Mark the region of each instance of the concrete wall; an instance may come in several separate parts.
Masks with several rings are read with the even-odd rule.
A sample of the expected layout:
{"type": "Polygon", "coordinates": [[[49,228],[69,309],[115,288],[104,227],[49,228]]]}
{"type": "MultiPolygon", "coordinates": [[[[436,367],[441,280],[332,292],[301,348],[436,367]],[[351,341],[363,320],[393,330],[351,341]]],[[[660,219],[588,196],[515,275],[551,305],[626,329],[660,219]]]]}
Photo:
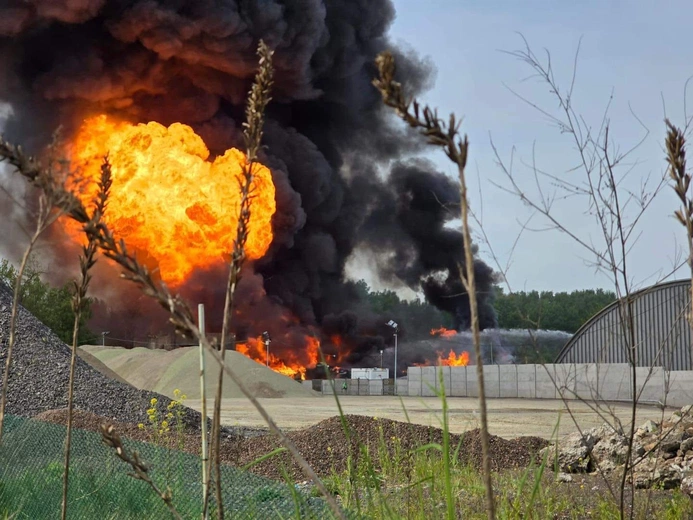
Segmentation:
{"type": "MultiPolygon", "coordinates": [[[[603,364],[567,363],[543,365],[487,365],[483,367],[486,396],[490,398],[573,399],[613,401],[629,401],[632,396],[632,373],[630,365],[621,363],[603,364]]],[[[478,392],[476,367],[408,367],[407,377],[398,377],[396,395],[407,396],[435,397],[442,392],[451,397],[478,397],[478,392]]],[[[663,403],[677,407],[693,404],[693,371],[666,371],[659,367],[649,368],[639,366],[636,370],[637,394],[642,403],[663,403]]],[[[370,380],[336,379],[333,384],[337,395],[359,395],[363,396],[394,395],[394,380],[370,380]],[[346,390],[342,387],[346,380],[347,386],[346,390]]],[[[332,394],[332,384],[329,380],[301,382],[307,387],[321,389],[324,395],[332,394]]]]}
{"type": "MultiPolygon", "coordinates": [[[[338,395],[357,395],[364,396],[393,395],[394,391],[394,382],[390,380],[343,379],[336,379],[332,381],[328,380],[320,380],[321,392],[325,395],[332,395],[334,386],[334,392],[338,395]],[[346,381],[346,389],[343,387],[346,381]]],[[[408,391],[407,382],[407,378],[398,378],[397,385],[399,389],[399,395],[407,395],[408,391]]],[[[303,384],[310,387],[314,382],[303,381],[303,384]]]]}
{"type": "MultiPolygon", "coordinates": [[[[567,363],[542,365],[487,365],[483,367],[486,397],[494,398],[579,399],[613,401],[629,401],[632,396],[631,366],[623,363],[605,364],[567,363]]],[[[477,375],[476,366],[462,367],[409,367],[406,383],[398,381],[399,395],[418,396],[435,396],[444,389],[445,395],[453,397],[478,397],[477,375]],[[440,379],[442,374],[442,387],[440,379]]],[[[639,401],[653,403],[659,402],[678,407],[693,403],[693,371],[665,371],[660,367],[650,368],[638,367],[636,372],[637,390],[639,401]]]]}

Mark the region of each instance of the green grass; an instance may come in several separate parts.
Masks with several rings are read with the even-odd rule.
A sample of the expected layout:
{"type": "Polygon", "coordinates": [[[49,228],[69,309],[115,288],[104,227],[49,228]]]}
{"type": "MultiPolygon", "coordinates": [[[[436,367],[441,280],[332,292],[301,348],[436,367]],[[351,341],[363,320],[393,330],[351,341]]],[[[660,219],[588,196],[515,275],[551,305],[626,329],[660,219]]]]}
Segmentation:
{"type": "MultiPolygon", "coordinates": [[[[356,511],[365,517],[379,520],[486,519],[485,488],[481,472],[459,460],[460,445],[450,445],[448,417],[444,412],[440,423],[444,433],[442,444],[430,443],[412,452],[403,450],[397,438],[386,439],[381,426],[376,448],[371,452],[362,444],[358,458],[349,457],[346,471],[332,473],[325,482],[329,491],[340,497],[346,509],[356,511]]],[[[609,494],[601,477],[593,475],[575,475],[573,483],[559,483],[545,456],[534,461],[527,469],[495,472],[493,477],[498,519],[619,519],[618,500],[609,494]]],[[[634,518],[646,520],[693,518],[693,501],[678,491],[642,490],[635,494],[634,518]]],[[[447,404],[441,372],[438,395],[446,411],[447,404]]],[[[346,421],[342,421],[348,438],[353,437],[349,432],[346,421]]],[[[552,435],[557,436],[558,422],[552,435]]]]}
{"type": "MultiPolygon", "coordinates": [[[[440,452],[434,448],[420,451],[407,460],[397,460],[395,456],[375,474],[371,463],[361,460],[352,474],[348,471],[330,476],[326,483],[330,491],[341,496],[346,508],[357,509],[365,517],[375,519],[399,519],[426,520],[450,518],[461,519],[485,519],[485,491],[482,476],[475,468],[450,460],[448,476],[445,469],[446,465],[440,452]],[[409,464],[410,470],[403,470],[409,464]]],[[[538,463],[523,470],[511,470],[493,473],[497,504],[497,518],[502,519],[608,519],[618,519],[618,502],[606,492],[602,484],[600,493],[592,490],[600,482],[600,477],[587,476],[585,485],[580,483],[581,476],[575,475],[575,482],[568,484],[555,482],[555,474],[538,463]]],[[[648,520],[657,519],[675,520],[693,517],[693,502],[679,491],[656,491],[648,498],[648,493],[644,490],[636,494],[635,518],[648,520]]]]}
{"type": "MultiPolygon", "coordinates": [[[[458,446],[445,435],[441,444],[431,443],[412,451],[405,450],[397,437],[387,438],[381,426],[376,443],[370,449],[360,443],[358,456],[349,455],[345,470],[333,473],[324,480],[327,488],[354,517],[389,520],[486,519],[484,482],[478,470],[460,461],[458,446]]],[[[56,517],[61,502],[62,446],[65,430],[62,426],[8,416],[5,435],[0,452],[0,518],[37,519],[56,517]]],[[[98,433],[74,430],[68,517],[113,519],[170,518],[163,503],[146,484],[127,475],[129,467],[104,446],[98,433]]],[[[536,460],[529,468],[493,473],[498,519],[614,519],[619,517],[617,500],[608,494],[601,478],[593,475],[574,475],[571,483],[557,483],[552,468],[547,468],[545,460],[536,460]]],[[[221,469],[226,517],[248,520],[270,518],[330,519],[331,515],[315,488],[299,489],[285,471],[283,484],[247,472],[252,465],[242,469],[225,466],[221,469]]],[[[201,511],[200,462],[197,456],[149,444],[123,440],[128,450],[136,449],[152,468],[151,476],[161,488],[171,487],[174,505],[184,518],[199,518],[201,511]]],[[[679,491],[643,490],[636,493],[634,518],[649,520],[693,518],[693,502],[679,491]]],[[[447,420],[440,425],[447,430],[447,420]]]]}

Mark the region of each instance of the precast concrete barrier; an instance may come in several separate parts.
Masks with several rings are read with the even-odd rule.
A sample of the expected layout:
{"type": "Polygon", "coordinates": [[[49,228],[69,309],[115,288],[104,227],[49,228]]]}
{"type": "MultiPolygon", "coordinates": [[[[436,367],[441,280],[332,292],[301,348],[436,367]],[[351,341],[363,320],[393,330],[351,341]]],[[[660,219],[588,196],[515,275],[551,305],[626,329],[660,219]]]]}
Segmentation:
{"type": "MultiPolygon", "coordinates": [[[[565,364],[527,365],[483,365],[485,397],[492,398],[567,399],[613,401],[631,401],[633,396],[632,369],[628,364],[601,364],[569,363],[565,364]]],[[[476,366],[458,367],[408,367],[406,386],[398,380],[399,395],[427,397],[438,395],[442,391],[449,397],[478,397],[478,380],[476,366]]],[[[680,407],[693,403],[693,371],[667,371],[660,367],[637,367],[635,375],[636,384],[635,391],[640,402],[680,407]]]]}

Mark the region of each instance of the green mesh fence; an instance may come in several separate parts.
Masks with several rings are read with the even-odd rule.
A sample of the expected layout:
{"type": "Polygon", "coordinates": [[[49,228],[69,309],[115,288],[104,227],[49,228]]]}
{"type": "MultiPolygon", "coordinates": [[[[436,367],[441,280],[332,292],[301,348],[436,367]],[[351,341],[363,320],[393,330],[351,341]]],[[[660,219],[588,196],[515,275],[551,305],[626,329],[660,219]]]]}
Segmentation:
{"type": "MultiPolygon", "coordinates": [[[[0,518],[34,519],[59,519],[62,489],[64,426],[13,416],[5,416],[5,432],[0,450],[0,518]]],[[[68,506],[68,519],[165,519],[173,517],[162,501],[147,484],[128,475],[131,468],[117,457],[102,441],[99,433],[73,428],[68,506]]],[[[222,477],[225,517],[231,519],[272,519],[277,518],[328,519],[333,517],[324,500],[298,487],[264,478],[229,466],[222,466],[222,477]]],[[[174,506],[183,518],[201,518],[201,461],[195,455],[123,438],[123,444],[129,451],[137,450],[141,459],[149,465],[151,479],[162,489],[171,488],[174,506]]]]}

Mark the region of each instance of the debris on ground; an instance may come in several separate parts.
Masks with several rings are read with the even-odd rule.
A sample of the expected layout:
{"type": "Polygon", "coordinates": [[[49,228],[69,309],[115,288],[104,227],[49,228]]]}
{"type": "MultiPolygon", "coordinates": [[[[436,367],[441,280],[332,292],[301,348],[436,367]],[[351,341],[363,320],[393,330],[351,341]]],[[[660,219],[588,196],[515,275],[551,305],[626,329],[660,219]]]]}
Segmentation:
{"type": "MultiPolygon", "coordinates": [[[[693,404],[675,411],[668,419],[658,422],[649,420],[636,429],[634,433],[630,464],[634,471],[626,478],[638,489],[678,489],[693,498],[693,404]]],[[[580,473],[597,473],[607,475],[622,475],[628,456],[628,437],[622,428],[605,422],[602,426],[571,434],[556,445],[548,446],[541,451],[541,455],[548,454],[548,466],[558,470],[560,475],[580,473]]]]}

